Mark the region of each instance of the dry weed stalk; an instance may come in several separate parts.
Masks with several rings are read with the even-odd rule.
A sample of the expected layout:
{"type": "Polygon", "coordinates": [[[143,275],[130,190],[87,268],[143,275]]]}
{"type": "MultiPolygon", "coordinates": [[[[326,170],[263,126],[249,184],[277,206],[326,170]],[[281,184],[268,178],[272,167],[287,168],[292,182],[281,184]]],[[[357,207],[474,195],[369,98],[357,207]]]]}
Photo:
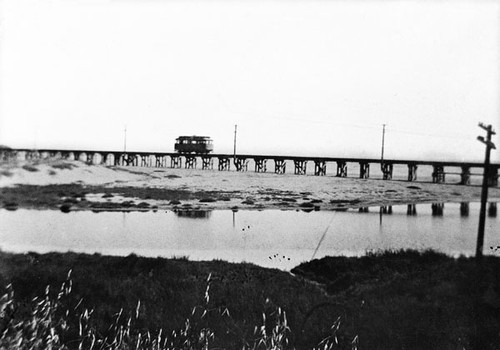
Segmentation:
{"type": "MultiPolygon", "coordinates": [[[[82,301],[81,299],[76,306],[69,308],[66,300],[72,289],[71,270],[62,284],[56,297],[51,297],[50,286],[46,287],[43,298],[36,297],[32,301],[32,311],[29,317],[20,320],[16,319],[16,305],[12,285],[6,286],[6,292],[0,299],[0,350],[69,350],[73,349],[84,350],[210,350],[216,336],[210,325],[210,316],[221,317],[227,321],[228,330],[238,328],[227,308],[210,308],[211,274],[207,279],[203,302],[193,308],[190,316],[185,321],[183,327],[167,336],[161,328],[155,335],[147,330],[138,330],[135,326],[140,317],[141,301],[138,302],[134,312],[127,316],[122,309],[114,315],[114,321],[108,328],[107,336],[101,335],[94,325],[92,317],[94,310],[84,309],[79,311],[82,301]],[[70,330],[68,319],[75,314],[78,320],[77,329],[70,330]],[[69,332],[73,330],[73,339],[68,339],[69,332]]],[[[251,344],[242,339],[244,345],[241,350],[278,350],[293,349],[290,345],[291,331],[284,311],[279,307],[263,313],[261,326],[256,326],[251,344]]],[[[338,345],[336,334],[340,326],[340,317],[332,327],[332,334],[318,344],[317,350],[334,350],[338,345]]],[[[356,336],[352,344],[352,350],[357,349],[358,340],[356,336]]]]}

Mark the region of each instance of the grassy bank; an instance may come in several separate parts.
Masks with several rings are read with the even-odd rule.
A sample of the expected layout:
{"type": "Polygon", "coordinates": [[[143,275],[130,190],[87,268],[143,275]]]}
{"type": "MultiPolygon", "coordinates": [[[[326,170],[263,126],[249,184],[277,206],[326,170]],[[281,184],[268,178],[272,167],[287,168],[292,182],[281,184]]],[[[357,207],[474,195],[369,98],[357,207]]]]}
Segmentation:
{"type": "MultiPolygon", "coordinates": [[[[32,298],[36,296],[43,296],[47,285],[53,286],[53,293],[57,294],[58,288],[65,280],[68,270],[72,269],[73,290],[65,302],[73,309],[75,305],[93,310],[94,327],[103,335],[115,321],[116,313],[123,309],[125,313],[134,311],[140,299],[140,316],[135,323],[135,328],[155,333],[162,329],[164,334],[170,334],[174,330],[181,331],[187,318],[192,316],[193,308],[211,310],[202,322],[215,333],[211,348],[223,347],[229,349],[242,348],[243,344],[251,345],[256,337],[254,328],[262,325],[264,312],[269,327],[276,324],[279,307],[286,312],[287,323],[292,330],[298,330],[306,313],[318,304],[332,300],[316,284],[282,271],[262,268],[249,264],[232,264],[220,261],[204,262],[193,262],[183,259],[142,258],[133,255],[126,257],[115,257],[69,253],[65,254],[43,254],[14,255],[3,252],[0,256],[0,282],[4,286],[11,282],[19,306],[17,317],[28,317],[32,298]],[[209,305],[205,304],[206,280],[211,275],[209,305]]],[[[324,335],[312,332],[304,337],[290,336],[290,344],[309,348],[320,341],[324,335]]],[[[335,315],[321,320],[333,324],[335,315]]],[[[73,329],[79,323],[73,320],[73,329]]]]}
{"type": "Polygon", "coordinates": [[[329,257],[302,264],[291,271],[296,274],[320,283],[328,293],[348,302],[357,301],[360,305],[357,316],[357,333],[363,345],[370,349],[440,349],[500,349],[500,260],[497,256],[484,258],[482,268],[478,268],[473,258],[463,258],[455,259],[430,251],[422,253],[411,251],[370,254],[361,258],[329,257]]]}
{"type": "MultiPolygon", "coordinates": [[[[72,269],[72,292],[61,297],[61,303],[72,312],[64,317],[70,327],[60,338],[77,348],[78,330],[86,309],[94,310],[90,321],[86,323],[96,337],[112,339],[117,333],[117,324],[127,327],[128,318],[132,319],[130,334],[149,335],[152,340],[162,328],[162,334],[172,336],[172,330],[183,343],[172,348],[203,348],[206,340],[209,348],[246,349],[312,349],[329,336],[331,341],[338,340],[331,348],[392,349],[470,349],[475,345],[482,349],[497,349],[500,345],[500,258],[487,257],[479,274],[473,259],[454,259],[432,252],[421,253],[405,252],[374,254],[361,258],[330,257],[300,265],[293,270],[294,275],[282,271],[262,268],[248,264],[232,264],[220,261],[192,262],[185,259],[140,258],[136,256],[114,257],[68,253],[14,255],[0,253],[0,282],[3,287],[12,282],[16,307],[11,316],[17,321],[30,319],[33,297],[45,295],[47,285],[52,286],[51,299],[57,299],[58,287],[64,283],[68,270],[72,269]],[[190,347],[186,345],[186,335],[192,337],[190,347]],[[122,310],[122,320],[117,322],[117,313],[122,310]],[[278,345],[283,340],[288,338],[288,345],[278,345]]],[[[0,328],[8,321],[4,311],[0,328]]],[[[137,345],[137,337],[132,339],[137,345]]]]}

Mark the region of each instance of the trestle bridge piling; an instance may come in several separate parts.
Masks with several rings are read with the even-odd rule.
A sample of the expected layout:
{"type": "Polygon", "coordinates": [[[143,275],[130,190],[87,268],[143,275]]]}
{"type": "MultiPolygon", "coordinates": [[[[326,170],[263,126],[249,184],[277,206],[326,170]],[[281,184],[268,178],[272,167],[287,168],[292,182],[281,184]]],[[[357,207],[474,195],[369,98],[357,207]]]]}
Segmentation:
{"type": "MultiPolygon", "coordinates": [[[[405,165],[407,169],[407,182],[417,181],[417,171],[419,166],[432,166],[432,183],[446,183],[446,174],[460,175],[460,184],[471,185],[471,176],[483,176],[484,163],[478,162],[433,161],[417,160],[379,159],[332,157],[279,156],[267,155],[247,155],[239,154],[235,156],[231,154],[187,154],[158,152],[106,151],[87,150],[27,149],[0,149],[0,160],[22,159],[29,160],[36,159],[55,158],[84,161],[88,164],[98,164],[110,166],[130,166],[195,169],[200,165],[203,170],[213,170],[215,161],[217,159],[217,171],[230,171],[232,162],[236,171],[248,171],[250,161],[253,161],[255,172],[267,172],[271,170],[277,174],[286,174],[287,161],[294,164],[293,173],[297,175],[306,175],[307,166],[308,162],[314,163],[314,176],[325,176],[327,172],[327,163],[335,163],[335,177],[348,177],[348,164],[359,164],[359,178],[366,179],[370,178],[370,166],[379,166],[384,180],[393,180],[394,165],[405,165]],[[461,168],[460,172],[446,172],[445,168],[461,168]],[[274,168],[269,169],[268,163],[271,159],[274,163],[274,168]]],[[[498,186],[500,164],[491,164],[488,173],[488,182],[490,186],[498,186]]]]}

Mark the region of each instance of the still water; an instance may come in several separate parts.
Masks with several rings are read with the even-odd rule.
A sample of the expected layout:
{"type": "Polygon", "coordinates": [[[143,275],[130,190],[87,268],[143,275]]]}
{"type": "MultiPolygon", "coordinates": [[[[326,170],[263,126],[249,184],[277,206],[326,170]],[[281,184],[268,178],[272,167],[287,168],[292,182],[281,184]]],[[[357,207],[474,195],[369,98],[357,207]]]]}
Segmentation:
{"type": "MultiPolygon", "coordinates": [[[[21,210],[14,211],[0,210],[0,247],[3,251],[22,252],[32,251],[42,253],[53,251],[69,251],[115,255],[126,255],[133,253],[143,256],[186,257],[192,260],[205,260],[220,259],[235,262],[245,261],[263,266],[288,270],[304,261],[329,255],[360,255],[370,250],[411,248],[416,249],[431,248],[452,255],[472,255],[475,250],[479,212],[479,204],[448,203],[444,204],[421,204],[413,207],[401,206],[330,212],[322,211],[304,212],[272,210],[255,211],[167,212],[76,212],[64,213],[52,210],[21,210]]],[[[494,211],[486,219],[485,254],[500,255],[500,220],[494,211]]]]}

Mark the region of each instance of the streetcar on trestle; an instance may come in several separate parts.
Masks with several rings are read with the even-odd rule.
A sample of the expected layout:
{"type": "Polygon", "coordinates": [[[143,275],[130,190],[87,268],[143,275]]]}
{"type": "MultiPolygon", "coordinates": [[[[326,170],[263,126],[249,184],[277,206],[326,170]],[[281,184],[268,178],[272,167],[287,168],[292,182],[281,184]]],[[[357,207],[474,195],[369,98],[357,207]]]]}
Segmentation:
{"type": "Polygon", "coordinates": [[[213,151],[213,141],[210,137],[204,136],[179,136],[176,140],[174,147],[175,151],[181,154],[188,154],[192,153],[199,154],[207,154],[213,151]]]}

